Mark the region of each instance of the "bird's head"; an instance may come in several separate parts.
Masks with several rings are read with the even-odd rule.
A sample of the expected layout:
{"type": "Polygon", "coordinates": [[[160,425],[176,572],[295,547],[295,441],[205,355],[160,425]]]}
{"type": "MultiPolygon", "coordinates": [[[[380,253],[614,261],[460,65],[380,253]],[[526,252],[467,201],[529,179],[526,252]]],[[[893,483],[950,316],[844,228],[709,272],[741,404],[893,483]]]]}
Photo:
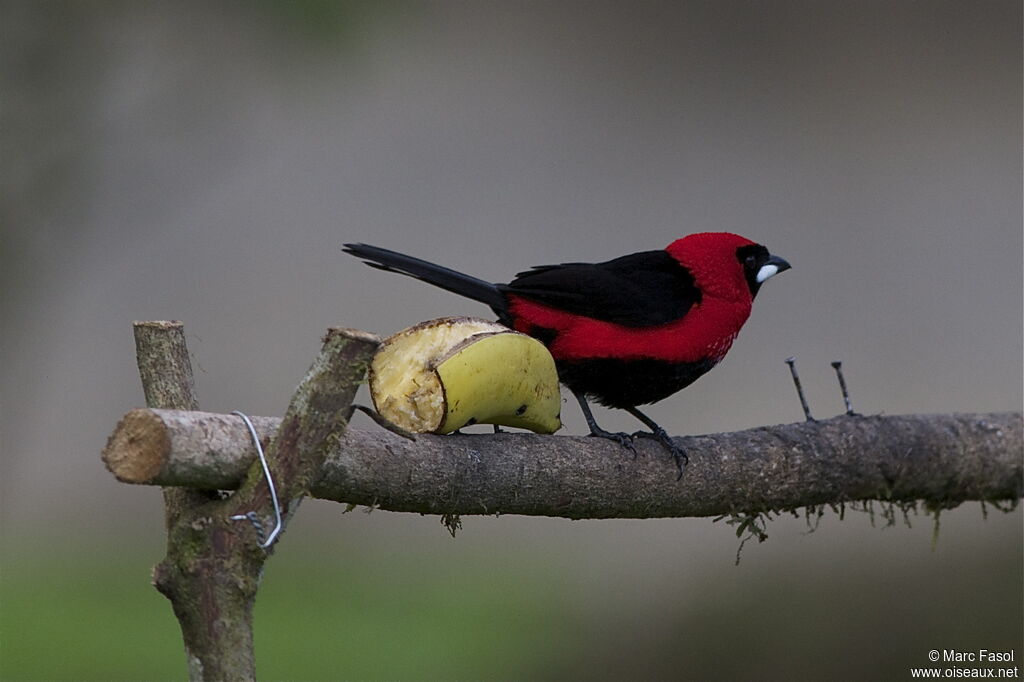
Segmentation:
{"type": "Polygon", "coordinates": [[[790,264],[783,258],[772,255],[765,247],[739,235],[728,233],[697,233],[678,239],[667,247],[666,251],[692,274],[697,285],[704,294],[726,299],[753,299],[763,283],[773,276],[790,268],[790,264]]]}

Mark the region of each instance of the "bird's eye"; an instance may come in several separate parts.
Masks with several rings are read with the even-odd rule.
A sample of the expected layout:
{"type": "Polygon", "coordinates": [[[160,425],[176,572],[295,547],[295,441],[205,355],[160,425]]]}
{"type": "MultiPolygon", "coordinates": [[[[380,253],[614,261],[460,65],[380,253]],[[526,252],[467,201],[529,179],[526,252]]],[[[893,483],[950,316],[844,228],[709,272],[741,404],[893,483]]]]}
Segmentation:
{"type": "Polygon", "coordinates": [[[753,268],[756,264],[757,259],[755,255],[751,254],[746,256],[744,260],[745,267],[753,268]]]}

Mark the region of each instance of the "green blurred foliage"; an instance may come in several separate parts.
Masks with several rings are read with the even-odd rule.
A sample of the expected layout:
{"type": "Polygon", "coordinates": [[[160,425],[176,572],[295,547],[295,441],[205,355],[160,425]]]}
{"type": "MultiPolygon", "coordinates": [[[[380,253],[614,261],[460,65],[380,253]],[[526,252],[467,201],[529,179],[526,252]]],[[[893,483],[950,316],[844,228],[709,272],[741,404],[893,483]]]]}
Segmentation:
{"type": "MultiPolygon", "coordinates": [[[[1024,590],[1018,539],[1020,511],[979,520],[977,509],[958,510],[960,523],[981,524],[987,539],[979,546],[964,528],[949,530],[931,550],[932,527],[926,521],[909,528],[870,528],[867,518],[829,519],[808,538],[801,520],[773,521],[769,542],[747,547],[740,567],[734,567],[730,548],[722,546],[707,558],[718,570],[690,572],[677,567],[649,564],[636,567],[653,579],[609,589],[594,576],[615,571],[604,562],[628,559],[638,546],[628,539],[643,523],[575,522],[563,550],[542,540],[495,545],[478,518],[471,529],[452,541],[441,527],[423,543],[352,537],[313,527],[286,537],[268,564],[255,612],[257,669],[263,680],[381,680],[646,679],[874,680],[903,679],[909,667],[927,665],[927,650],[947,648],[1021,651],[1024,628],[1019,616],[1024,590]],[[872,536],[879,551],[876,561],[863,561],[864,543],[836,552],[836,539],[872,536]],[[893,544],[905,546],[900,556],[889,551],[893,544]],[[679,576],[666,584],[664,574],[679,576]]],[[[157,531],[150,544],[128,548],[9,542],[2,584],[0,679],[9,680],[183,680],[185,665],[179,633],[168,603],[147,583],[149,568],[162,555],[157,531]]],[[[680,543],[694,540],[693,528],[675,521],[680,543]]],[[[694,545],[691,550],[705,554],[713,548],[694,545]]]]}
{"type": "Polygon", "coordinates": [[[0,654],[0,678],[7,680],[103,680],[182,679],[184,663],[178,625],[163,598],[146,581],[146,554],[132,550],[113,553],[82,548],[45,550],[27,544],[13,549],[7,545],[0,595],[3,648],[0,654]]]}
{"type": "MultiPolygon", "coordinates": [[[[571,615],[558,607],[560,591],[557,574],[529,567],[496,580],[488,557],[480,556],[478,565],[433,565],[414,554],[381,564],[376,556],[350,557],[309,547],[282,553],[270,561],[255,613],[257,668],[262,679],[468,679],[533,677],[559,655],[555,647],[564,646],[571,615]]],[[[167,601],[148,584],[147,572],[160,556],[158,547],[127,551],[113,549],[45,550],[22,548],[5,564],[2,586],[2,649],[0,677],[5,680],[182,680],[185,666],[179,631],[167,601]]]]}

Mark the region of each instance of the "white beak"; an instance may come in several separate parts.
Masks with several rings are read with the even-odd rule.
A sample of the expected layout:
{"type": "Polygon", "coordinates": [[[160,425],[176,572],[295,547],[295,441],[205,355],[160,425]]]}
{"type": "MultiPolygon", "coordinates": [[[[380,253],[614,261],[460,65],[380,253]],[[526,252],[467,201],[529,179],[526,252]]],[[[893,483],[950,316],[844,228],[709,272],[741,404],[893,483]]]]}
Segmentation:
{"type": "Polygon", "coordinates": [[[778,266],[774,264],[765,264],[759,269],[755,279],[758,284],[762,283],[777,274],[778,274],[779,270],[778,266]]]}

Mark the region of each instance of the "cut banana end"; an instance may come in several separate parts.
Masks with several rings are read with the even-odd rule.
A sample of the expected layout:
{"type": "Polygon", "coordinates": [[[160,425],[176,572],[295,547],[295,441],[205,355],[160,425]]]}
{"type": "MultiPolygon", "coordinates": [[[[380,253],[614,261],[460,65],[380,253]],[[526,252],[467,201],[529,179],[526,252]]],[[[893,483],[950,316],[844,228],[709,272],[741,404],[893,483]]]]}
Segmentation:
{"type": "Polygon", "coordinates": [[[477,318],[455,317],[427,321],[404,330],[384,340],[372,361],[369,376],[370,393],[376,410],[393,424],[413,432],[449,433],[467,425],[483,423],[528,429],[538,433],[553,433],[561,427],[558,379],[553,359],[543,344],[531,337],[511,330],[497,323],[477,318]]]}

